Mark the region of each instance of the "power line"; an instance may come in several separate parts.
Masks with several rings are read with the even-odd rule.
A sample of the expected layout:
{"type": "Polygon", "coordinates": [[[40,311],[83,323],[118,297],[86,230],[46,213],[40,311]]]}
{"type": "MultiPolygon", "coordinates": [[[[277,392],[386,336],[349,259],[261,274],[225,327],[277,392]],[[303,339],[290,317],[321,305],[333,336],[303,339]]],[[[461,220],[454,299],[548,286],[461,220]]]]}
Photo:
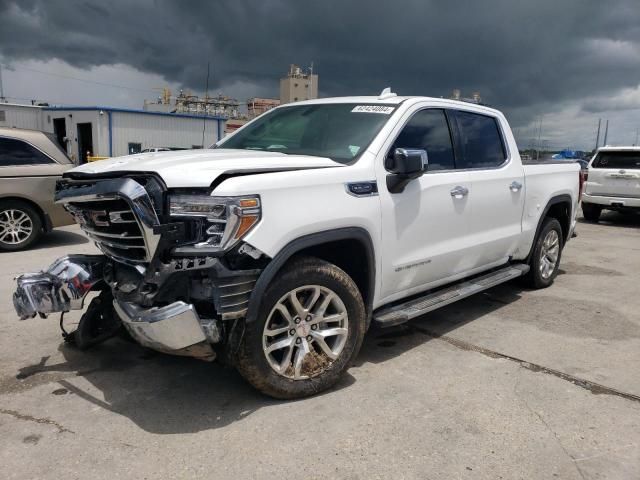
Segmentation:
{"type": "MultiPolygon", "coordinates": [[[[151,93],[156,96],[156,91],[152,88],[148,88],[148,89],[115,84],[80,78],[69,75],[43,71],[42,70],[34,69],[27,67],[11,67],[8,65],[0,63],[0,87],[2,83],[2,67],[11,71],[19,70],[33,72],[45,75],[73,80],[86,83],[115,88],[151,93]]],[[[32,100],[19,97],[12,97],[10,98],[25,100],[32,100]]],[[[248,102],[238,102],[239,105],[248,105],[248,102]]],[[[170,98],[176,98],[174,95],[170,98]]],[[[0,93],[0,99],[2,96],[0,93]]]]}
{"type": "Polygon", "coordinates": [[[141,88],[115,84],[80,78],[69,75],[50,72],[40,70],[27,67],[12,67],[5,65],[0,64],[0,68],[3,66],[11,70],[26,71],[62,78],[78,81],[80,82],[94,84],[113,88],[117,88],[145,92],[151,92],[155,93],[152,89],[148,88],[148,89],[141,88]]]}

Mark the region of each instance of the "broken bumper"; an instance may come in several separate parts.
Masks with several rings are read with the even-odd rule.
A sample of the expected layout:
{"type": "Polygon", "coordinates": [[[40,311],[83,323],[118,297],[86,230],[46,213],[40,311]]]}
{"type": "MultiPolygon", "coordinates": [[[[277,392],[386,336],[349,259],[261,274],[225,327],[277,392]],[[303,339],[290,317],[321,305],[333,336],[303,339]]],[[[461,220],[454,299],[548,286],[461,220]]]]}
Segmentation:
{"type": "Polygon", "coordinates": [[[203,323],[192,305],[179,301],[163,307],[143,308],[129,302],[120,302],[116,300],[114,306],[116,312],[131,335],[140,344],[155,350],[176,355],[188,356],[211,360],[215,358],[214,352],[209,342],[218,340],[217,335],[217,330],[212,330],[212,326],[203,323]]]}
{"type": "Polygon", "coordinates": [[[45,271],[37,273],[26,273],[16,278],[17,288],[13,296],[14,308],[21,319],[31,318],[38,314],[44,317],[51,313],[82,309],[85,297],[103,277],[102,273],[106,257],[102,255],[70,255],[58,259],[45,271]]]}
{"type": "MultiPolygon", "coordinates": [[[[195,357],[211,361],[216,357],[211,344],[220,342],[220,334],[215,319],[200,319],[193,305],[178,301],[162,307],[143,308],[135,303],[114,300],[114,309],[133,338],[142,345],[165,353],[195,357]]],[[[105,266],[107,259],[104,255],[70,255],[56,260],[47,270],[37,273],[28,273],[17,277],[17,288],[13,296],[15,310],[21,319],[33,317],[37,314],[44,317],[51,313],[82,309],[86,295],[96,288],[109,288],[106,284],[102,287],[98,283],[103,281],[105,266]]]]}

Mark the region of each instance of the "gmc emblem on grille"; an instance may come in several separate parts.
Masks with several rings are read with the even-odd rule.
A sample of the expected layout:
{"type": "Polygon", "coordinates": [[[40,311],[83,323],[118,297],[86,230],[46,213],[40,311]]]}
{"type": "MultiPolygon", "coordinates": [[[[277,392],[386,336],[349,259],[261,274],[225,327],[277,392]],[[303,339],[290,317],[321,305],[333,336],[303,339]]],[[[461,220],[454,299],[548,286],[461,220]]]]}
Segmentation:
{"type": "Polygon", "coordinates": [[[110,224],[108,219],[107,212],[103,210],[93,210],[89,211],[83,211],[81,215],[82,215],[81,223],[85,225],[100,226],[109,226],[110,224]]]}

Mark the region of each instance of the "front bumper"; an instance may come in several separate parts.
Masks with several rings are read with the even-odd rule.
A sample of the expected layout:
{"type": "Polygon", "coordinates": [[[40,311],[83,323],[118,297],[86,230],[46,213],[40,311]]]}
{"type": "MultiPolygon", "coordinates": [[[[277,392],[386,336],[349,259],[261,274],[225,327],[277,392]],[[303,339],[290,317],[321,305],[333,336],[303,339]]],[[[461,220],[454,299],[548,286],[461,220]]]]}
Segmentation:
{"type": "MultiPolygon", "coordinates": [[[[165,306],[145,308],[131,302],[114,300],[114,309],[131,335],[140,344],[161,352],[194,357],[206,360],[212,360],[216,357],[211,345],[219,342],[221,337],[216,320],[200,318],[193,305],[180,301],[176,301],[165,306]]],[[[103,280],[108,260],[104,255],[70,255],[56,260],[45,272],[29,273],[17,277],[17,288],[13,297],[14,307],[21,319],[33,317],[37,314],[44,317],[51,313],[82,309],[87,295],[90,291],[100,288],[109,288],[106,283],[99,285],[103,280]]]]}
{"type": "Polygon", "coordinates": [[[590,195],[586,193],[582,193],[582,202],[599,205],[605,208],[609,207],[616,208],[640,208],[640,198],[627,197],[603,196],[590,195]]]}
{"type": "Polygon", "coordinates": [[[142,308],[132,303],[116,301],[114,303],[114,309],[131,335],[141,345],[166,353],[195,357],[207,360],[215,359],[215,354],[209,342],[220,339],[214,323],[202,322],[192,305],[179,301],[163,307],[142,308]]]}

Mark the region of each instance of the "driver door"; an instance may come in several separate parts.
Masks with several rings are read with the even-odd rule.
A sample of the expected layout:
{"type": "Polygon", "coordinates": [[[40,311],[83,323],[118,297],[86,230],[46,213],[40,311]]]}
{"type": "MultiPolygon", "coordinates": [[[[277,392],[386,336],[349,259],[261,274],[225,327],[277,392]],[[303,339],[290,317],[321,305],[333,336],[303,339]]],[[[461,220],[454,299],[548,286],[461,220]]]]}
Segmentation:
{"type": "Polygon", "coordinates": [[[411,112],[400,130],[379,153],[376,164],[382,215],[382,269],[381,302],[390,301],[446,283],[454,277],[459,276],[471,268],[465,259],[465,253],[470,246],[469,227],[471,220],[471,207],[469,200],[472,187],[468,172],[455,170],[455,156],[448,116],[445,109],[433,108],[424,108],[411,112]],[[387,172],[384,168],[384,160],[387,155],[393,154],[394,148],[421,149],[426,150],[429,162],[427,171],[420,177],[410,182],[401,193],[391,194],[386,187],[387,172]]]}

